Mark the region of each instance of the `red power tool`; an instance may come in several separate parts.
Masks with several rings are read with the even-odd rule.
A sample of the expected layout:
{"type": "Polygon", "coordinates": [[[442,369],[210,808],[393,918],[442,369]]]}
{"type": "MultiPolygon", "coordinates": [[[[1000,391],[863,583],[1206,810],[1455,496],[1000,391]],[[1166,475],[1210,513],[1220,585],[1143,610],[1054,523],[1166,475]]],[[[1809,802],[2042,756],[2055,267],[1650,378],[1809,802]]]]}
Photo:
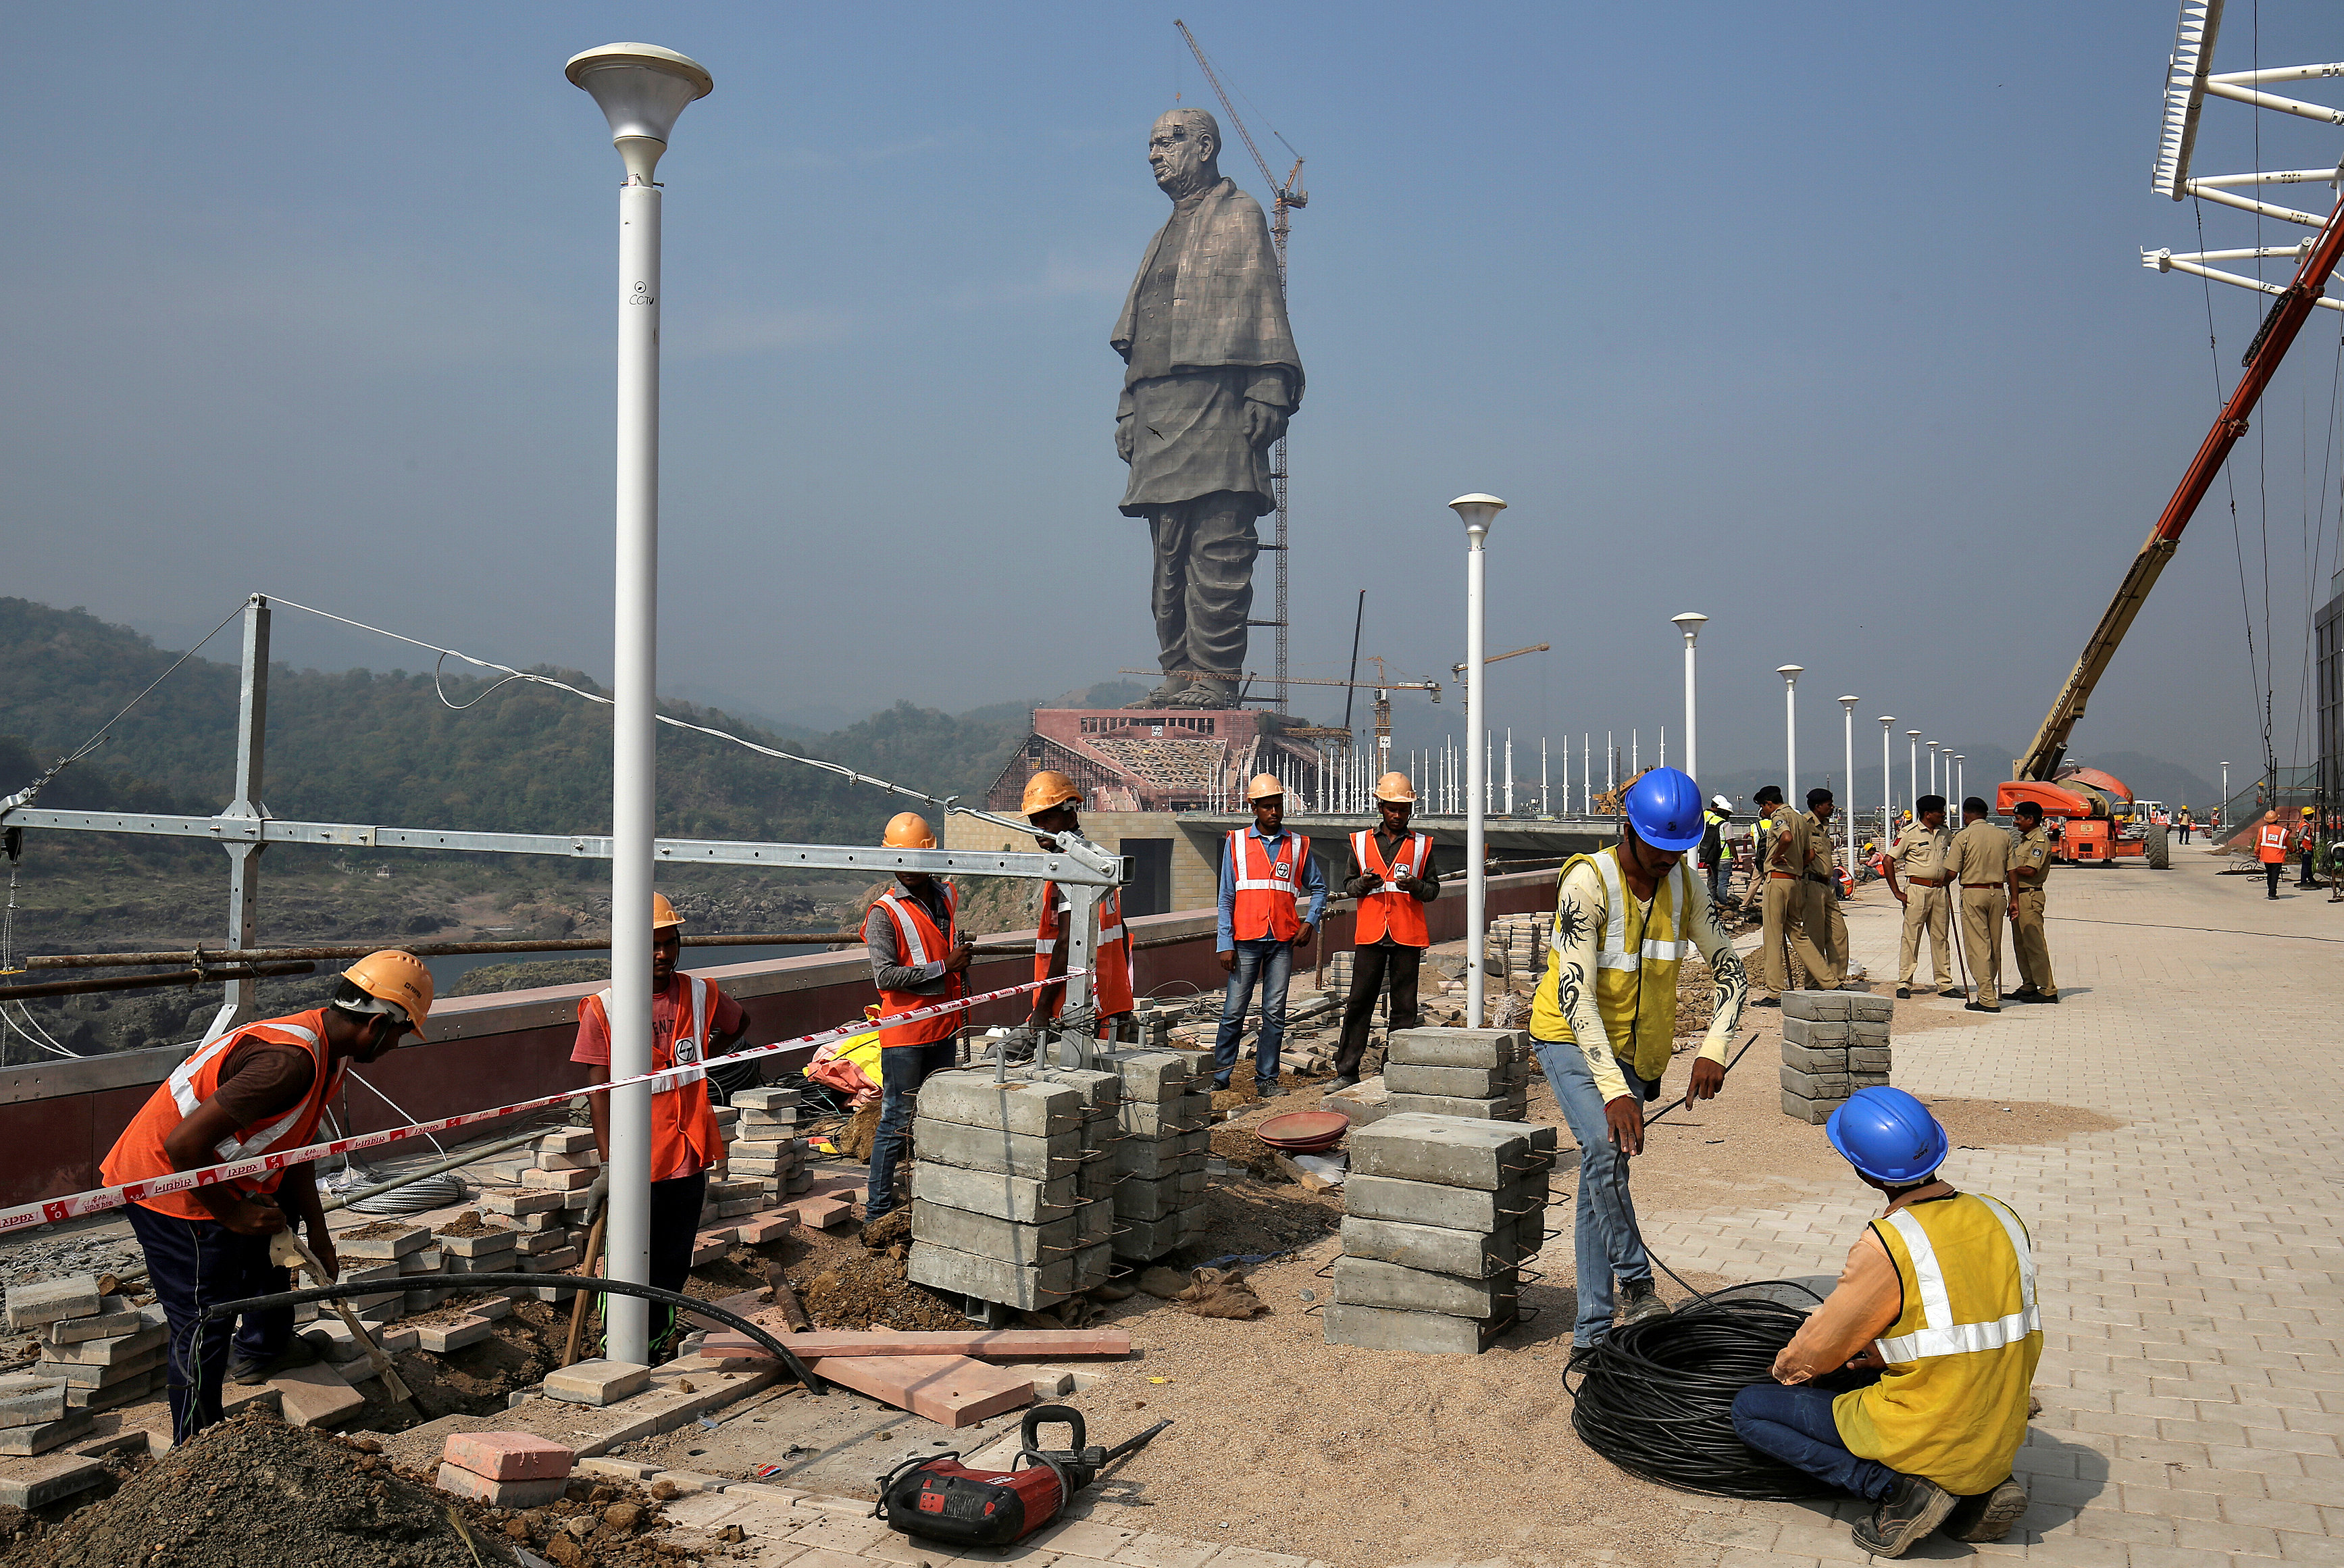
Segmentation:
{"type": "Polygon", "coordinates": [[[873,1516],[883,1518],[894,1531],[955,1545],[1007,1546],[1056,1520],[1074,1492],[1091,1483],[1108,1465],[1148,1444],[1171,1421],[1162,1421],[1111,1450],[1087,1445],[1084,1417],[1069,1406],[1042,1405],[1027,1410],[1021,1424],[1021,1449],[1008,1472],[971,1470],[960,1464],[958,1452],[912,1460],[880,1479],[873,1516]],[[1060,1451],[1038,1448],[1040,1426],[1063,1423],[1071,1429],[1071,1447],[1060,1451]]]}

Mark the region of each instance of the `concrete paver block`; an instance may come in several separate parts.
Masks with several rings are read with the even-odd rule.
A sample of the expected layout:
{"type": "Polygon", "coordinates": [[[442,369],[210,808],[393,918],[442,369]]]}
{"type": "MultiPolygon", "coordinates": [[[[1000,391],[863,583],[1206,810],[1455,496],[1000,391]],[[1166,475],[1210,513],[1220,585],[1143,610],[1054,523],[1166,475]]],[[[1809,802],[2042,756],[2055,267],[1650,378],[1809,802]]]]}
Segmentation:
{"type": "Polygon", "coordinates": [[[809,1368],[818,1376],[954,1429],[965,1427],[1030,1402],[1035,1396],[1031,1369],[996,1367],[958,1356],[911,1357],[820,1357],[809,1368]]]}
{"type": "Polygon", "coordinates": [[[368,1237],[338,1236],[334,1240],[338,1258],[346,1262],[374,1260],[396,1260],[423,1250],[432,1244],[431,1233],[424,1227],[415,1226],[380,1236],[368,1237]]]}
{"type": "Polygon", "coordinates": [[[596,1146],[591,1129],[571,1128],[549,1132],[539,1138],[532,1147],[540,1154],[576,1155],[591,1153],[596,1146]]]}
{"type": "Polygon", "coordinates": [[[1526,1096],[1518,1090],[1499,1098],[1480,1098],[1439,1095],[1403,1093],[1393,1089],[1390,1099],[1402,1114],[1409,1113],[1501,1121],[1521,1121],[1527,1114],[1526,1096]]]}
{"type": "Polygon", "coordinates": [[[1083,1094],[1072,1086],[1013,1078],[996,1083],[989,1069],[935,1073],[922,1085],[916,1099],[919,1118],[1042,1138],[1077,1128],[1086,1107],[1083,1094]]]}
{"type": "Polygon", "coordinates": [[[167,1334],[166,1324],[146,1322],[142,1318],[139,1327],[128,1333],[59,1346],[44,1346],[42,1353],[43,1365],[117,1366],[132,1361],[164,1344],[167,1334]]]}
{"type": "Polygon", "coordinates": [[[1042,1224],[1026,1224],[944,1206],[915,1198],[913,1204],[912,1232],[916,1243],[931,1243],[974,1255],[1034,1267],[1073,1250],[1078,1245],[1078,1222],[1075,1216],[1042,1224]]]}
{"type": "Polygon", "coordinates": [[[1785,1092],[1805,1099],[1839,1101],[1846,1098],[1851,1091],[1850,1078],[1846,1073],[1807,1072],[1786,1065],[1778,1069],[1780,1087],[1785,1092]]]}
{"type": "Polygon", "coordinates": [[[651,1381],[650,1368],[639,1364],[595,1359],[549,1373],[543,1385],[548,1397],[571,1403],[602,1407],[641,1391],[651,1381]]]}
{"type": "Polygon", "coordinates": [[[488,1234],[463,1236],[439,1235],[435,1242],[450,1258],[473,1258],[511,1252],[519,1247],[520,1238],[518,1232],[507,1229],[488,1234]]]}
{"type": "Polygon", "coordinates": [[[761,1245],[783,1239],[797,1229],[796,1217],[789,1214],[759,1214],[739,1226],[736,1233],[739,1240],[747,1245],[761,1245]]]}
{"type": "Polygon", "coordinates": [[[62,1379],[33,1373],[0,1374],[0,1429],[54,1421],[64,1416],[66,1384],[62,1379]]]}
{"type": "Polygon", "coordinates": [[[38,1423],[0,1427],[0,1456],[21,1457],[45,1453],[80,1438],[91,1430],[93,1416],[87,1410],[64,1410],[63,1391],[59,1388],[59,1416],[38,1423]]]}
{"type": "Polygon", "coordinates": [[[1047,1180],[973,1169],[924,1158],[914,1165],[912,1181],[914,1196],[950,1207],[1029,1223],[1061,1218],[1075,1211],[1080,1202],[1072,1174],[1047,1180]]]}
{"type": "Polygon", "coordinates": [[[793,1109],[800,1104],[800,1092],[795,1089],[774,1087],[751,1088],[734,1092],[731,1097],[732,1107],[743,1112],[793,1109]]]}
{"type": "Polygon", "coordinates": [[[1782,1065],[1800,1071],[1845,1074],[1849,1067],[1850,1051],[1846,1046],[1814,1046],[1796,1044],[1785,1039],[1781,1047],[1782,1065]]]}
{"type": "Polygon", "coordinates": [[[40,1337],[45,1344],[61,1346],[93,1339],[126,1334],[136,1330],[142,1321],[141,1311],[126,1296],[105,1296],[97,1314],[61,1320],[42,1326],[40,1337]]]}
{"type": "Polygon", "coordinates": [[[11,1330],[25,1331],[65,1320],[98,1314],[104,1302],[95,1275],[81,1274],[12,1286],[5,1295],[6,1323],[11,1330]]]}
{"type": "Polygon", "coordinates": [[[439,1467],[435,1483],[439,1490],[500,1508],[541,1508],[563,1497],[568,1483],[566,1478],[501,1481],[487,1478],[451,1463],[442,1462],[439,1467]]]}
{"type": "Polygon", "coordinates": [[[1810,1125],[1823,1125],[1844,1100],[1826,1100],[1805,1098],[1784,1088],[1781,1093],[1781,1103],[1783,1115],[1810,1125]]]}
{"type": "Polygon", "coordinates": [[[415,1330],[420,1350],[438,1354],[442,1354],[488,1339],[494,1332],[492,1323],[485,1318],[467,1316],[450,1322],[418,1325],[415,1330]]]}
{"type": "Polygon", "coordinates": [[[1345,1256],[1385,1261],[1415,1270],[1478,1278],[1510,1269],[1520,1260],[1512,1252],[1512,1221],[1508,1220],[1503,1241],[1491,1231],[1445,1229],[1346,1216],[1341,1222],[1340,1233],[1345,1256]]]}
{"type": "Polygon", "coordinates": [[[1125,1136],[1151,1138],[1209,1128],[1211,1108],[1210,1096],[1198,1094],[1157,1102],[1128,1100],[1116,1107],[1116,1127],[1125,1136]]]}
{"type": "Polygon", "coordinates": [[[593,1172],[584,1168],[549,1168],[534,1166],[520,1172],[520,1179],[524,1189],[561,1193],[591,1187],[594,1179],[593,1172]]]}
{"type": "Polygon", "coordinates": [[[1395,1063],[1420,1067],[1494,1067],[1528,1060],[1531,1053],[1531,1037],[1526,1030],[1499,1030],[1443,1027],[1423,1027],[1392,1033],[1387,1046],[1387,1066],[1395,1063]]]}
{"type": "Polygon", "coordinates": [[[915,1123],[914,1139],[918,1158],[969,1168],[1043,1179],[1076,1174],[1084,1152],[1080,1131],[1072,1129],[1047,1137],[1006,1132],[923,1117],[915,1123]]]}
{"type": "Polygon", "coordinates": [[[562,1191],[526,1188],[486,1192],[480,1197],[478,1207],[485,1212],[503,1216],[514,1216],[549,1212],[564,1208],[562,1191]]]}
{"type": "Polygon", "coordinates": [[[1060,1257],[1036,1267],[973,1254],[916,1239],[907,1259],[907,1277],[914,1283],[956,1291],[1026,1310],[1039,1310],[1057,1304],[1076,1289],[1073,1259],[1060,1257]]]}
{"type": "Polygon", "coordinates": [[[323,1363],[290,1370],[267,1381],[268,1385],[282,1394],[282,1414],[288,1425],[327,1427],[343,1422],[358,1414],[366,1401],[331,1365],[323,1363]]]}
{"type": "Polygon", "coordinates": [[[1503,1219],[1518,1219],[1543,1207],[1548,1199],[1550,1173],[1542,1169],[1491,1190],[1358,1174],[1355,1168],[1343,1187],[1347,1214],[1359,1218],[1460,1230],[1493,1231],[1503,1219]]]}
{"type": "Polygon", "coordinates": [[[1426,1066],[1388,1060],[1383,1076],[1387,1091],[1397,1096],[1436,1096],[1469,1099],[1514,1098],[1522,1095],[1528,1077],[1528,1063],[1521,1062],[1492,1067],[1426,1066]]]}
{"type": "Polygon", "coordinates": [[[1366,1258],[1344,1257],[1337,1260],[1333,1272],[1336,1302],[1478,1319],[1513,1315],[1520,1282],[1512,1270],[1477,1279],[1413,1269],[1366,1258]]]}
{"type": "Polygon", "coordinates": [[[586,1170],[591,1173],[599,1167],[600,1162],[591,1148],[585,1150],[572,1153],[538,1149],[534,1161],[536,1168],[551,1171],[586,1170]]]}
{"type": "Polygon", "coordinates": [[[1508,1186],[1538,1168],[1527,1128],[1517,1123],[1401,1112],[1354,1130],[1349,1136],[1350,1170],[1354,1176],[1374,1176],[1490,1190],[1508,1186]]]}
{"type": "Polygon", "coordinates": [[[98,1460],[76,1455],[46,1455],[0,1461],[0,1503],[30,1510],[97,1484],[106,1476],[106,1468],[98,1460]]]}
{"type": "Polygon", "coordinates": [[[1078,1191],[1087,1189],[1086,1197],[1106,1196],[1121,1176],[1148,1180],[1202,1169],[1209,1149],[1209,1128],[1199,1128],[1192,1131],[1147,1137],[1123,1138],[1115,1144],[1113,1161],[1096,1161],[1083,1168],[1077,1178],[1078,1191]]]}
{"type": "Polygon", "coordinates": [[[576,1462],[573,1450],[533,1432],[522,1431],[454,1432],[445,1441],[443,1461],[487,1479],[500,1481],[536,1480],[568,1477],[576,1462]]]}

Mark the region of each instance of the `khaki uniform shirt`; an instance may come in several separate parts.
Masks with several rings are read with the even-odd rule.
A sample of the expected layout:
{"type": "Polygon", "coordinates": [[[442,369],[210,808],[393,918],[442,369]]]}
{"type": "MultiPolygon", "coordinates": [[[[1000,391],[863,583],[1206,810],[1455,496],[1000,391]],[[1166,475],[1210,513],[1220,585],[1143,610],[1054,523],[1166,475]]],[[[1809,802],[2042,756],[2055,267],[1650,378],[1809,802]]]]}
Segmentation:
{"type": "Polygon", "coordinates": [[[1809,855],[1806,870],[1809,875],[1822,876],[1835,881],[1837,831],[1831,822],[1816,817],[1812,810],[1801,814],[1809,835],[1809,855]]]}
{"type": "Polygon", "coordinates": [[[1964,886],[1975,885],[2004,885],[2012,858],[2012,842],[2006,831],[1994,824],[1990,819],[1982,819],[1965,827],[1952,838],[1944,862],[1954,883],[1964,886]]]}
{"type": "Polygon", "coordinates": [[[1776,808],[1770,821],[1770,847],[1765,865],[1769,872],[1782,872],[1796,876],[1803,875],[1812,856],[1811,840],[1814,823],[1812,818],[1782,806],[1776,808]]]}
{"type": "Polygon", "coordinates": [[[1952,834],[1944,826],[1934,830],[1915,825],[1905,829],[1896,841],[1891,857],[1899,876],[1906,881],[1939,881],[1944,875],[1945,860],[1952,834]]]}
{"type": "Polygon", "coordinates": [[[2010,865],[2019,891],[2041,890],[2046,881],[2053,857],[2047,829],[2039,824],[2036,828],[2024,835],[2011,852],[2010,865]]]}

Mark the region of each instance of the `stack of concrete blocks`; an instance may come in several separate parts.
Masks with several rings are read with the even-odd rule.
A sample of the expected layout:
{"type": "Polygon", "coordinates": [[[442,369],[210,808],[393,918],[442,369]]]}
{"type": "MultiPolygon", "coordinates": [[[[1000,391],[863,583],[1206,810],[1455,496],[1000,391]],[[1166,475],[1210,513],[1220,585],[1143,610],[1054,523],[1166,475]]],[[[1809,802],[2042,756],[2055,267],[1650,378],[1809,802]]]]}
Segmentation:
{"type": "Polygon", "coordinates": [[[1788,991],[1782,996],[1783,1020],[1781,1082],[1783,1114],[1814,1126],[1823,1122],[1858,1088],[1889,1084],[1891,1066],[1890,1023],[1894,1007],[1889,997],[1855,991],[1788,991]]]}
{"type": "Polygon", "coordinates": [[[728,1130],[730,1174],[735,1179],[758,1182],[760,1196],[773,1200],[808,1190],[813,1178],[805,1164],[803,1140],[797,1128],[802,1106],[799,1090],[779,1087],[762,1087],[736,1092],[731,1108],[738,1118],[728,1130]]]}
{"type": "Polygon", "coordinates": [[[1121,1087],[1113,1165],[1114,1257],[1143,1266],[1201,1238],[1206,1225],[1206,1162],[1208,1157],[1211,1112],[1209,1057],[1201,1053],[1147,1051],[1114,1053],[1107,1060],[1121,1087]]]}
{"type": "Polygon", "coordinates": [[[1549,1176],[1556,1156],[1557,1128],[1481,1118],[1407,1112],[1355,1128],[1349,1136],[1350,1169],[1344,1189],[1343,1252],[1334,1266],[1334,1300],[1324,1311],[1325,1338],[1329,1342],[1430,1353],[1478,1354],[1517,1318],[1522,1266],[1537,1256],[1543,1243],[1549,1176]]]}
{"type": "Polygon", "coordinates": [[[1524,1120],[1531,1037],[1524,1030],[1424,1027],[1395,1032],[1389,1040],[1382,1078],[1396,1112],[1509,1121],[1524,1120]]]}
{"type": "Polygon", "coordinates": [[[39,1357],[29,1368],[0,1377],[0,1456],[35,1455],[85,1435],[95,1413],[151,1395],[164,1384],[167,1334],[160,1305],[140,1309],[122,1296],[101,1296],[95,1275],[77,1275],[15,1286],[6,1294],[6,1321],[11,1331],[35,1334],[39,1357]]]}
{"type": "Polygon", "coordinates": [[[920,1087],[914,1129],[912,1236],[907,1269],[910,1280],[1005,1308],[1039,1312],[1106,1280],[1112,1266],[1108,1235],[1115,1225],[1110,1190],[1117,1074],[1029,1068],[998,1082],[989,1067],[936,1073],[920,1087]]]}
{"type": "Polygon", "coordinates": [[[440,1490],[503,1509],[528,1509],[546,1506],[564,1496],[575,1461],[574,1451],[530,1431],[455,1433],[447,1438],[435,1483],[440,1490]]]}

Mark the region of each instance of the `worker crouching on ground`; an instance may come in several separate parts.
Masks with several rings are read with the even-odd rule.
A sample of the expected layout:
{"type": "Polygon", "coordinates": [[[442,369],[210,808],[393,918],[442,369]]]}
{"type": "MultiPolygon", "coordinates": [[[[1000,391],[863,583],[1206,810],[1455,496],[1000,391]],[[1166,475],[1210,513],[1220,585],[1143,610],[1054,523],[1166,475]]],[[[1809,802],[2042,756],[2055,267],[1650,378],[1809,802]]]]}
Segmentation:
{"type": "Polygon", "coordinates": [[[1941,1526],[1956,1541],[2000,1541],[2028,1506],[2011,1463],[2026,1435],[2030,1382],[2044,1344],[2027,1230],[2007,1206],[1992,1198],[1958,1192],[1937,1175],[1949,1146],[1945,1129],[1918,1100],[1898,1088],[1859,1089],[1826,1123],[1827,1138],[1866,1184],[1888,1196],[1887,1212],[1856,1240],[1834,1291],[1774,1360],[1773,1381],[1743,1389],[1733,1404],[1733,1426],[1745,1443],[1880,1507],[1851,1526],[1854,1545],[1876,1556],[1897,1557],[1941,1526]]]}
{"type": "Polygon", "coordinates": [[[1409,830],[1416,796],[1411,782],[1404,773],[1389,772],[1376,782],[1379,826],[1351,835],[1351,863],[1343,891],[1359,902],[1355,918],[1353,966],[1336,1057],[1334,1090],[1358,1084],[1378,995],[1389,988],[1388,1033],[1414,1028],[1421,1022],[1418,1004],[1420,961],[1430,937],[1422,905],[1439,897],[1440,885],[1432,868],[1432,837],[1409,830]]]}
{"type": "MultiPolygon", "coordinates": [[[[874,902],[862,933],[880,996],[881,1115],[872,1148],[864,1224],[881,1219],[897,1205],[896,1173],[905,1149],[917,1092],[929,1077],[955,1064],[955,1036],[964,1018],[957,1011],[891,1027],[888,1017],[963,997],[973,949],[957,927],[957,893],[954,885],[923,872],[898,871],[896,886],[874,902]]],[[[890,848],[935,849],[937,842],[928,823],[915,813],[901,813],[889,822],[882,844],[890,848]]]]}
{"type": "Polygon", "coordinates": [[[1919,821],[1900,834],[1882,868],[1890,891],[1904,907],[1896,997],[1909,997],[1925,931],[1931,946],[1935,991],[1941,995],[1962,995],[1953,983],[1948,941],[1948,902],[1945,862],[1951,835],[1945,827],[1946,802],[1942,795],[1929,794],[1918,799],[1919,821]]]}
{"type": "Polygon", "coordinates": [[[2001,929],[2008,908],[2013,844],[2007,833],[1993,824],[1985,801],[1973,795],[1963,800],[1964,828],[1951,839],[1945,860],[1949,891],[1958,886],[1962,944],[1975,996],[1965,1004],[1965,1010],[1997,1013],[2001,1010],[2002,948],[2001,929]]]}
{"type": "MultiPolygon", "coordinates": [[[[102,1162],[103,1180],[119,1185],[308,1145],[349,1062],[371,1063],[426,1022],[435,992],[429,971],[409,953],[384,949],[347,969],[325,1007],[244,1026],[197,1049],[152,1095],[102,1162]]],[[[315,1363],[324,1351],[324,1334],[293,1338],[293,1308],[246,1314],[236,1326],[203,1319],[212,1304],[289,1290],[288,1271],[269,1263],[270,1238],[298,1218],[314,1254],[329,1278],[338,1266],[308,1162],[278,1172],[137,1199],[125,1209],[144,1253],[149,1283],[165,1310],[169,1334],[167,1391],[175,1443],[221,1420],[224,1381],[257,1384],[279,1372],[315,1363]]]]}
{"type": "Polygon", "coordinates": [[[1688,1097],[1696,1102],[1714,1097],[1724,1080],[1726,1044],[1738,1026],[1748,988],[1744,970],[1683,855],[1699,845],[1703,809],[1696,784],[1680,770],[1662,767],[1648,772],[1626,789],[1622,839],[1611,848],[1571,859],[1561,873],[1549,962],[1533,1000],[1531,1028],[1539,1059],[1580,1149],[1580,1175],[1574,1223],[1577,1298],[1573,1355],[1597,1345],[1612,1327],[1615,1277],[1624,1292],[1623,1323],[1663,1313],[1628,1189],[1626,1161],[1644,1148],[1643,1102],[1657,1098],[1673,1045],[1678,975],[1684,953],[1696,947],[1713,970],[1714,1007],[1706,1039],[1692,1070],[1688,1097]]]}
{"type": "MultiPolygon", "coordinates": [[[[1099,1037],[1111,1038],[1134,1012],[1132,948],[1121,909],[1119,888],[1101,889],[1097,905],[1098,932],[1091,966],[1091,992],[1099,1037]]],[[[1066,774],[1041,769],[1027,781],[1020,810],[1039,831],[1035,842],[1044,852],[1057,852],[1056,834],[1081,832],[1076,808],[1086,803],[1066,774]]],[[[1043,884],[1034,976],[1035,980],[1062,978],[1069,966],[1064,937],[1072,905],[1054,882],[1043,884]]],[[[1027,1027],[1036,1030],[1060,1015],[1065,988],[1062,983],[1036,992],[1027,1027]]]]}
{"type": "Polygon", "coordinates": [[[1257,1091],[1264,1099],[1281,1094],[1278,1074],[1293,951],[1308,946],[1328,898],[1324,876],[1310,855],[1308,838],[1283,829],[1284,785],[1266,773],[1252,779],[1246,794],[1256,819],[1253,826],[1228,834],[1219,877],[1216,957],[1229,977],[1216,1039],[1215,1088],[1228,1088],[1237,1063],[1244,1017],[1258,985],[1261,993],[1262,1022],[1255,1059],[1257,1091]],[[1309,896],[1308,913],[1298,917],[1294,899],[1303,893],[1309,896]]]}
{"type": "MultiPolygon", "coordinates": [[[[705,1196],[708,1169],[724,1158],[725,1144],[704,1079],[695,1078],[652,1094],[648,1285],[672,1292],[684,1290],[705,1196]]],[[[652,1071],[700,1065],[735,1047],[747,1033],[747,1021],[740,1005],[706,979],[679,972],[682,919],[664,895],[652,895],[652,1071]]],[[[611,1082],[610,987],[579,1001],[579,1027],[570,1060],[588,1066],[590,1086],[611,1082]]],[[[597,1199],[607,1198],[610,1149],[610,1094],[587,1096],[597,1153],[602,1164],[594,1184],[597,1199]]],[[[654,1363],[668,1359],[677,1326],[676,1309],[655,1301],[651,1308],[650,1351],[654,1363]]]]}

